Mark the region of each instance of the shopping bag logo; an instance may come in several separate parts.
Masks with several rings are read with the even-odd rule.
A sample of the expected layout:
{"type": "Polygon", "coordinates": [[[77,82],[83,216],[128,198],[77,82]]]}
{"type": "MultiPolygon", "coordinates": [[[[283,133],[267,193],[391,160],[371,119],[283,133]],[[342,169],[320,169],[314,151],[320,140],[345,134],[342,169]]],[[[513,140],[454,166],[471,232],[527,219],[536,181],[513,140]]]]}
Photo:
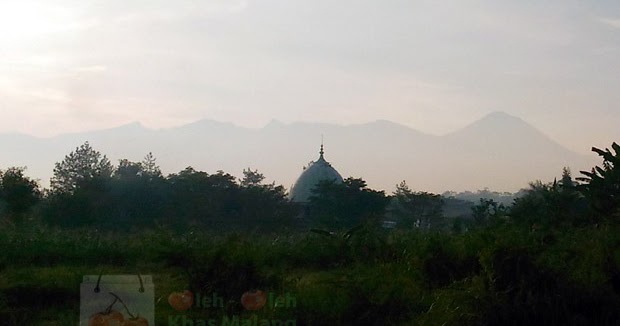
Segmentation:
{"type": "Polygon", "coordinates": [[[83,277],[83,281],[80,287],[80,326],[154,326],[154,287],[150,275],[88,275],[83,277]]]}

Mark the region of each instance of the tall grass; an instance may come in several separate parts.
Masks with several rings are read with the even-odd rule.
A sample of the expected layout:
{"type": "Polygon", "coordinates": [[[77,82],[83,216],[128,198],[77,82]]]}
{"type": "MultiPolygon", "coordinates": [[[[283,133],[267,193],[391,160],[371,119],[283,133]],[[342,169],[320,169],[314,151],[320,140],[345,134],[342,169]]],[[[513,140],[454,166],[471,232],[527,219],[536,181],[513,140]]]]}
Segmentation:
{"type": "Polygon", "coordinates": [[[546,324],[567,325],[590,324],[613,324],[620,320],[620,232],[617,226],[577,228],[539,232],[507,225],[460,234],[429,233],[412,231],[389,231],[368,227],[346,238],[339,235],[331,236],[309,232],[267,235],[256,233],[216,233],[196,229],[181,233],[162,228],[134,233],[108,233],[95,230],[61,230],[38,225],[26,227],[3,226],[0,233],[0,319],[8,325],[67,325],[76,323],[79,312],[79,285],[82,275],[103,272],[107,274],[149,273],[154,276],[157,324],[166,325],[168,316],[176,312],[167,304],[168,293],[186,289],[197,292],[216,292],[227,300],[223,309],[189,311],[187,315],[202,318],[237,314],[249,316],[240,303],[241,293],[256,288],[279,294],[289,293],[296,298],[297,306],[284,309],[264,309],[255,313],[262,318],[296,319],[298,325],[402,324],[439,325],[546,324]]]}

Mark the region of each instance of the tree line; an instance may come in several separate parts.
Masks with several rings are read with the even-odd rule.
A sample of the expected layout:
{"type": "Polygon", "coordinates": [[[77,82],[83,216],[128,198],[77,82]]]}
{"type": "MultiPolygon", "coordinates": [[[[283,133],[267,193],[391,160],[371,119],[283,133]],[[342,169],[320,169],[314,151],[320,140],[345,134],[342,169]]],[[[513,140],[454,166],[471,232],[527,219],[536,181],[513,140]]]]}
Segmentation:
{"type": "Polygon", "coordinates": [[[265,176],[256,170],[245,169],[240,179],[222,171],[211,174],[188,167],[177,173],[163,175],[152,153],[148,153],[140,163],[122,159],[116,165],[86,142],[55,164],[50,189],[41,189],[37,182],[26,176],[24,167],[12,167],[0,172],[0,218],[3,223],[17,224],[35,221],[61,227],[90,227],[114,230],[132,230],[162,226],[181,229],[191,227],[198,227],[216,230],[238,229],[275,230],[284,228],[319,227],[330,229],[345,229],[369,222],[395,221],[397,228],[464,232],[468,229],[502,223],[514,223],[536,228],[564,225],[594,224],[618,218],[620,203],[620,146],[613,142],[611,150],[591,149],[603,158],[603,164],[588,171],[581,171],[582,176],[573,180],[570,170],[565,168],[559,181],[544,183],[540,181],[534,182],[509,204],[484,197],[471,210],[471,218],[447,219],[443,213],[446,201],[456,199],[421,191],[413,191],[403,180],[392,194],[370,189],[363,179],[350,177],[341,182],[321,182],[314,189],[308,205],[290,203],[284,186],[264,183],[265,176]]]}
{"type": "Polygon", "coordinates": [[[264,176],[256,170],[247,169],[243,171],[244,177],[240,180],[222,171],[211,174],[188,167],[179,172],[164,177],[152,153],[148,153],[141,162],[133,162],[122,158],[115,167],[106,156],[92,148],[90,143],[86,142],[55,164],[50,189],[41,190],[38,184],[24,174],[25,168],[12,167],[0,173],[0,213],[5,222],[22,223],[35,219],[48,224],[63,227],[94,227],[113,230],[142,228],[160,225],[176,228],[192,226],[203,226],[213,228],[240,226],[268,227],[276,225],[281,226],[290,219],[293,209],[287,202],[285,189],[281,186],[263,183],[264,176]]]}

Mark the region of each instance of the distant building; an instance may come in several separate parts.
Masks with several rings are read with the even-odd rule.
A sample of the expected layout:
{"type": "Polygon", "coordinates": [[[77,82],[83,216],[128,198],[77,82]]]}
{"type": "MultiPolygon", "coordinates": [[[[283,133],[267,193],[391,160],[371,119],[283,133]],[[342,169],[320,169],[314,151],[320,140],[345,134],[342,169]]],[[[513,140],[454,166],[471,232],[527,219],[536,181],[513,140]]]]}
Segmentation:
{"type": "MultiPolygon", "coordinates": [[[[301,209],[299,216],[300,220],[306,220],[302,217],[307,217],[310,209],[309,204],[313,189],[322,181],[333,181],[337,183],[343,183],[343,179],[339,172],[328,162],[324,159],[324,151],[323,144],[321,144],[318,161],[310,162],[305,168],[292,187],[289,193],[289,200],[298,205],[301,209]]],[[[382,227],[386,229],[392,229],[396,228],[397,222],[389,219],[382,221],[382,227]]],[[[309,226],[308,221],[307,220],[300,225],[309,226]]]]}
{"type": "Polygon", "coordinates": [[[336,169],[332,167],[332,165],[324,159],[324,154],[323,145],[321,143],[319,159],[315,162],[311,162],[303,171],[293,186],[289,194],[289,199],[293,202],[303,204],[308,203],[314,187],[321,181],[334,181],[337,183],[342,183],[343,179],[336,169]]]}

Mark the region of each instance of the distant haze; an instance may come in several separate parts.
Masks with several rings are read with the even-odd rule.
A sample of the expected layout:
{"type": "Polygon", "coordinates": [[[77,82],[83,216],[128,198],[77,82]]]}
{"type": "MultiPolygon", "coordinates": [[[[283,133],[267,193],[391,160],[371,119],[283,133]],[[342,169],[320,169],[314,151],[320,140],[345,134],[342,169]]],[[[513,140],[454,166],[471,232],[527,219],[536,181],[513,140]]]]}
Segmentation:
{"type": "Polygon", "coordinates": [[[111,129],[41,138],[14,134],[0,135],[0,146],[3,150],[0,159],[0,169],[13,165],[29,167],[27,174],[40,179],[46,188],[55,163],[85,141],[89,141],[95,149],[107,155],[115,165],[123,158],[138,162],[149,152],[153,152],[164,173],[176,173],[188,166],[211,173],[221,170],[240,177],[244,168],[259,169],[269,180],[290,188],[309,161],[317,159],[322,134],[325,140],[325,158],[345,177],[361,177],[373,188],[392,192],[398,183],[405,180],[413,190],[440,192],[485,189],[513,192],[528,186],[528,182],[537,180],[548,181],[560,176],[564,166],[572,167],[575,177],[579,170],[589,169],[599,161],[595,154],[584,155],[570,151],[521,119],[501,112],[494,112],[464,128],[443,136],[429,135],[390,121],[382,120],[362,124],[340,125],[320,123],[284,123],[274,120],[262,128],[254,129],[208,120],[203,120],[173,128],[154,130],[135,123],[111,129]]]}
{"type": "MultiPolygon", "coordinates": [[[[262,128],[272,119],[291,124],[301,121],[347,125],[386,120],[436,136],[452,133],[498,110],[520,117],[571,151],[587,155],[591,146],[603,147],[620,138],[620,91],[620,1],[549,0],[545,1],[447,0],[382,1],[272,0],[147,0],[21,0],[0,2],[0,133],[16,132],[29,135],[48,136],[116,127],[136,121],[151,129],[171,128],[202,119],[229,122],[241,127],[262,128]]],[[[337,139],[330,139],[330,147],[335,147],[337,139]]],[[[394,146],[408,147],[405,141],[394,146]]]]}

